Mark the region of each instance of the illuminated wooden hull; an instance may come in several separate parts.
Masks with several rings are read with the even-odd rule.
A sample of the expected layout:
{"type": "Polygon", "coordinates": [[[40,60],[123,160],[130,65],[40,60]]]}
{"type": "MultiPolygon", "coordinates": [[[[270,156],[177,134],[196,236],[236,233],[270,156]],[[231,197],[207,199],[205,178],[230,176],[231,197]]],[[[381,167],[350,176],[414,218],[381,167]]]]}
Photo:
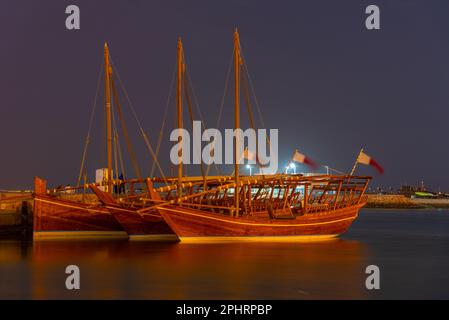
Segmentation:
{"type": "Polygon", "coordinates": [[[52,239],[56,240],[61,239],[81,239],[85,238],[106,239],[116,238],[127,239],[128,236],[125,230],[111,214],[109,210],[99,205],[94,206],[73,201],[59,199],[45,195],[34,195],[34,211],[33,234],[33,239],[38,240],[52,239]]]}
{"type": "Polygon", "coordinates": [[[122,210],[115,208],[111,208],[107,207],[111,210],[111,213],[114,217],[126,231],[130,240],[178,241],[179,240],[175,233],[171,229],[157,212],[158,211],[141,215],[134,211],[130,210],[122,210]]]}
{"type": "Polygon", "coordinates": [[[356,218],[359,210],[365,203],[355,205],[335,210],[326,211],[319,213],[307,214],[290,219],[277,219],[245,217],[233,218],[225,215],[206,212],[194,209],[182,207],[169,207],[159,208],[160,213],[167,223],[175,232],[182,241],[189,241],[204,240],[208,241],[219,240],[281,240],[294,239],[317,240],[335,237],[345,232],[356,218]]]}
{"type": "Polygon", "coordinates": [[[177,240],[176,236],[170,228],[159,215],[146,215],[142,217],[134,211],[121,208],[101,205],[92,205],[66,200],[59,199],[45,195],[35,195],[34,202],[34,218],[33,237],[35,240],[82,239],[120,239],[141,240],[177,240]]]}

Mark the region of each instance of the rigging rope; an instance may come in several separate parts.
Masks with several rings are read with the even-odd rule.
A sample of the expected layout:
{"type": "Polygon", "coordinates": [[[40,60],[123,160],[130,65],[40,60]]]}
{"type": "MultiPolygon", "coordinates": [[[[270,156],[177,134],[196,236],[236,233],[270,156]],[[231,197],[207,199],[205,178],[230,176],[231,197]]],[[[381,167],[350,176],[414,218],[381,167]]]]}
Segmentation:
{"type": "Polygon", "coordinates": [[[241,49],[241,55],[243,63],[247,78],[249,80],[249,84],[254,98],[255,103],[262,126],[262,128],[266,128],[263,118],[259,103],[256,95],[252,79],[249,73],[249,71],[247,67],[246,61],[244,57],[243,51],[241,49]]]}
{"type": "Polygon", "coordinates": [[[248,82],[246,77],[244,74],[242,83],[244,84],[244,90],[245,103],[248,114],[249,115],[250,125],[253,130],[255,130],[255,125],[254,118],[251,106],[249,92],[248,86],[248,82]]]}
{"type": "MultiPolygon", "coordinates": [[[[115,103],[111,102],[111,111],[113,131],[114,137],[114,155],[115,175],[116,180],[118,180],[118,172],[117,145],[118,137],[117,128],[115,120],[114,109],[114,104],[115,103]]],[[[114,173],[112,176],[112,177],[114,181],[114,173]]]]}
{"type": "Polygon", "coordinates": [[[129,106],[131,110],[136,121],[143,138],[145,143],[153,158],[160,172],[162,177],[167,185],[168,185],[168,183],[161,167],[159,162],[156,157],[154,150],[152,147],[150,142],[137,116],[137,114],[133,106],[125,87],[124,86],[116,67],[115,67],[114,63],[111,57],[111,64],[113,67],[117,76],[118,81],[119,79],[119,83],[127,100],[129,106]]]}
{"type": "Polygon", "coordinates": [[[127,175],[126,174],[124,165],[123,160],[120,141],[118,138],[117,142],[118,142],[119,159],[121,171],[123,175],[123,180],[126,180],[127,175]]]}
{"type": "MultiPolygon", "coordinates": [[[[217,130],[221,120],[225,99],[228,87],[230,76],[234,52],[232,52],[228,65],[228,69],[225,82],[225,86],[223,95],[221,101],[221,103],[217,120],[216,129],[217,127],[217,130]]],[[[209,174],[210,164],[208,164],[206,172],[206,176],[210,175],[209,174]]],[[[215,146],[215,137],[213,142],[212,149],[214,151],[213,147],[215,146]]]]}
{"type": "Polygon", "coordinates": [[[116,90],[115,82],[113,78],[111,78],[112,87],[113,95],[117,109],[119,117],[119,119],[125,141],[127,146],[128,152],[130,155],[133,168],[137,177],[137,178],[142,179],[141,171],[140,171],[134,150],[132,146],[131,140],[130,140],[127,128],[126,123],[124,119],[123,113],[119,99],[117,89],[116,90]]]}
{"type": "MultiPolygon", "coordinates": [[[[119,137],[118,130],[115,119],[115,115],[112,109],[111,110],[113,123],[114,139],[114,154],[115,158],[116,176],[116,180],[119,181],[119,180],[126,180],[126,176],[125,169],[123,162],[123,158],[122,154],[120,141],[119,137]],[[118,158],[120,165],[122,179],[120,179],[120,177],[118,174],[117,154],[118,152],[118,158]]],[[[120,187],[122,183],[123,182],[120,182],[116,185],[116,189],[119,194],[121,190],[120,187]]],[[[125,195],[127,194],[126,189],[125,187],[124,190],[125,195]]],[[[119,102],[115,105],[119,106],[119,102]]],[[[111,80],[112,82],[112,77],[111,80]]]]}
{"type": "Polygon", "coordinates": [[[322,166],[328,169],[329,171],[333,171],[337,173],[342,175],[346,175],[347,174],[343,172],[336,169],[332,168],[328,166],[322,166]]]}
{"type": "MultiPolygon", "coordinates": [[[[195,92],[190,75],[186,67],[186,72],[188,80],[189,86],[191,89],[195,103],[196,108],[200,117],[201,122],[203,127],[203,130],[206,130],[208,128],[205,121],[200,108],[199,105],[199,101],[195,92]]],[[[218,174],[218,175],[222,175],[221,172],[221,171],[215,162],[214,161],[214,166],[218,174]]],[[[201,166],[203,166],[203,162],[201,162],[201,166]]],[[[207,173],[206,171],[206,177],[207,175],[208,171],[207,173]]]]}
{"type": "Polygon", "coordinates": [[[97,84],[96,91],[92,108],[89,124],[87,135],[85,141],[84,149],[77,181],[77,187],[81,186],[80,185],[81,178],[84,170],[85,164],[85,158],[86,160],[88,146],[90,142],[90,136],[94,118],[96,105],[97,104],[98,94],[101,82],[101,74],[104,67],[103,63],[102,63],[99,70],[97,84]]]}
{"type": "MultiPolygon", "coordinates": [[[[251,76],[250,76],[248,67],[246,61],[244,57],[243,51],[240,46],[240,50],[241,58],[243,63],[245,73],[244,74],[244,81],[246,93],[247,97],[246,97],[248,105],[249,105],[249,103],[248,84],[251,90],[256,107],[261,125],[262,125],[262,128],[266,129],[265,123],[262,114],[261,110],[255,91],[251,76]]],[[[249,107],[248,111],[250,114],[252,125],[254,125],[254,121],[252,111],[249,107]]],[[[271,146],[269,137],[270,136],[266,135],[266,141],[269,147],[270,146],[271,146]]],[[[260,169],[263,175],[263,168],[264,167],[259,164],[260,169]]],[[[258,143],[259,143],[258,139],[256,139],[257,146],[257,150],[258,152],[258,143]]]]}
{"type": "MultiPolygon", "coordinates": [[[[188,78],[190,81],[190,77],[186,77],[185,75],[186,71],[183,76],[184,84],[184,90],[187,102],[188,108],[189,113],[191,122],[193,123],[194,119],[190,96],[189,93],[189,83],[188,78]]],[[[200,161],[200,169],[204,182],[204,186],[205,184],[205,175],[203,161],[200,161]]],[[[200,146],[200,150],[193,150],[193,152],[195,152],[199,151],[200,153],[200,160],[201,158],[201,148],[200,146]]],[[[204,124],[203,121],[201,121],[203,126],[204,128],[204,124]]]]}
{"type": "MultiPolygon", "coordinates": [[[[163,133],[167,117],[168,111],[169,106],[173,91],[174,84],[176,72],[176,68],[177,64],[175,62],[175,67],[174,67],[168,95],[166,104],[164,112],[162,124],[159,133],[156,150],[156,158],[158,158],[161,144],[162,142],[163,133]]],[[[152,177],[154,175],[155,163],[153,160],[150,176],[152,177]]]]}

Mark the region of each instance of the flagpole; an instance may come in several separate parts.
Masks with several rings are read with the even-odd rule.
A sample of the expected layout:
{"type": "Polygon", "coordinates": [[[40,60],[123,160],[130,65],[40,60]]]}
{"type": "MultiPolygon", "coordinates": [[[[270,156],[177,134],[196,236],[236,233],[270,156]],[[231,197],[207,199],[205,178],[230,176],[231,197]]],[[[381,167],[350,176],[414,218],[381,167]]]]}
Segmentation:
{"type": "Polygon", "coordinates": [[[291,158],[287,164],[287,165],[284,170],[284,174],[287,174],[287,172],[289,165],[293,162],[293,158],[297,151],[297,150],[296,148],[291,157],[291,158]]]}
{"type": "Polygon", "coordinates": [[[354,173],[356,169],[358,162],[360,156],[363,151],[363,149],[362,147],[357,157],[354,165],[351,171],[350,175],[351,177],[354,173]]]}
{"type": "Polygon", "coordinates": [[[287,174],[287,171],[289,166],[291,162],[291,160],[289,160],[286,166],[283,171],[283,174],[287,174]]]}

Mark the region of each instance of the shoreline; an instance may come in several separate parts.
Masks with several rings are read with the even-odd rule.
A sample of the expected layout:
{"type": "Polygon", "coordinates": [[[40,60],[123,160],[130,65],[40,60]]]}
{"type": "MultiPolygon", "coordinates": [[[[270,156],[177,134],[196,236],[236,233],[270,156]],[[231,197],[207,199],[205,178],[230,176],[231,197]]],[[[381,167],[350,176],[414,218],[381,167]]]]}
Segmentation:
{"type": "Polygon", "coordinates": [[[416,198],[414,199],[408,198],[402,195],[387,195],[369,194],[368,197],[367,203],[364,208],[394,209],[440,209],[444,208],[449,209],[449,199],[434,199],[416,198]]]}

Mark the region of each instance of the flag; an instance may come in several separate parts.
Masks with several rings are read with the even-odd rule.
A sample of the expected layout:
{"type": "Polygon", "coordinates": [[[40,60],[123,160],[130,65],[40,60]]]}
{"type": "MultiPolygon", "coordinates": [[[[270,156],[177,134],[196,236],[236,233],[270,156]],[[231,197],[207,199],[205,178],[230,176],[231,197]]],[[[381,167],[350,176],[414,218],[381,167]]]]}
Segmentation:
{"type": "Polygon", "coordinates": [[[245,148],[245,149],[242,156],[243,159],[251,160],[255,160],[256,158],[255,153],[252,152],[247,149],[249,148],[245,148]]]}
{"type": "Polygon", "coordinates": [[[244,150],[242,155],[240,159],[240,164],[244,158],[245,159],[251,161],[255,161],[259,167],[264,168],[262,167],[267,167],[269,166],[268,163],[263,165],[259,158],[259,156],[255,153],[251,151],[246,147],[244,150]]]}
{"type": "Polygon", "coordinates": [[[361,164],[368,165],[369,165],[375,168],[379,173],[380,174],[382,174],[384,171],[383,167],[371,157],[362,151],[361,151],[357,159],[357,162],[361,164]]]}
{"type": "Polygon", "coordinates": [[[314,161],[303,154],[299,153],[296,149],[295,152],[291,160],[299,163],[303,163],[307,165],[313,169],[314,170],[316,170],[318,166],[314,161]]]}

